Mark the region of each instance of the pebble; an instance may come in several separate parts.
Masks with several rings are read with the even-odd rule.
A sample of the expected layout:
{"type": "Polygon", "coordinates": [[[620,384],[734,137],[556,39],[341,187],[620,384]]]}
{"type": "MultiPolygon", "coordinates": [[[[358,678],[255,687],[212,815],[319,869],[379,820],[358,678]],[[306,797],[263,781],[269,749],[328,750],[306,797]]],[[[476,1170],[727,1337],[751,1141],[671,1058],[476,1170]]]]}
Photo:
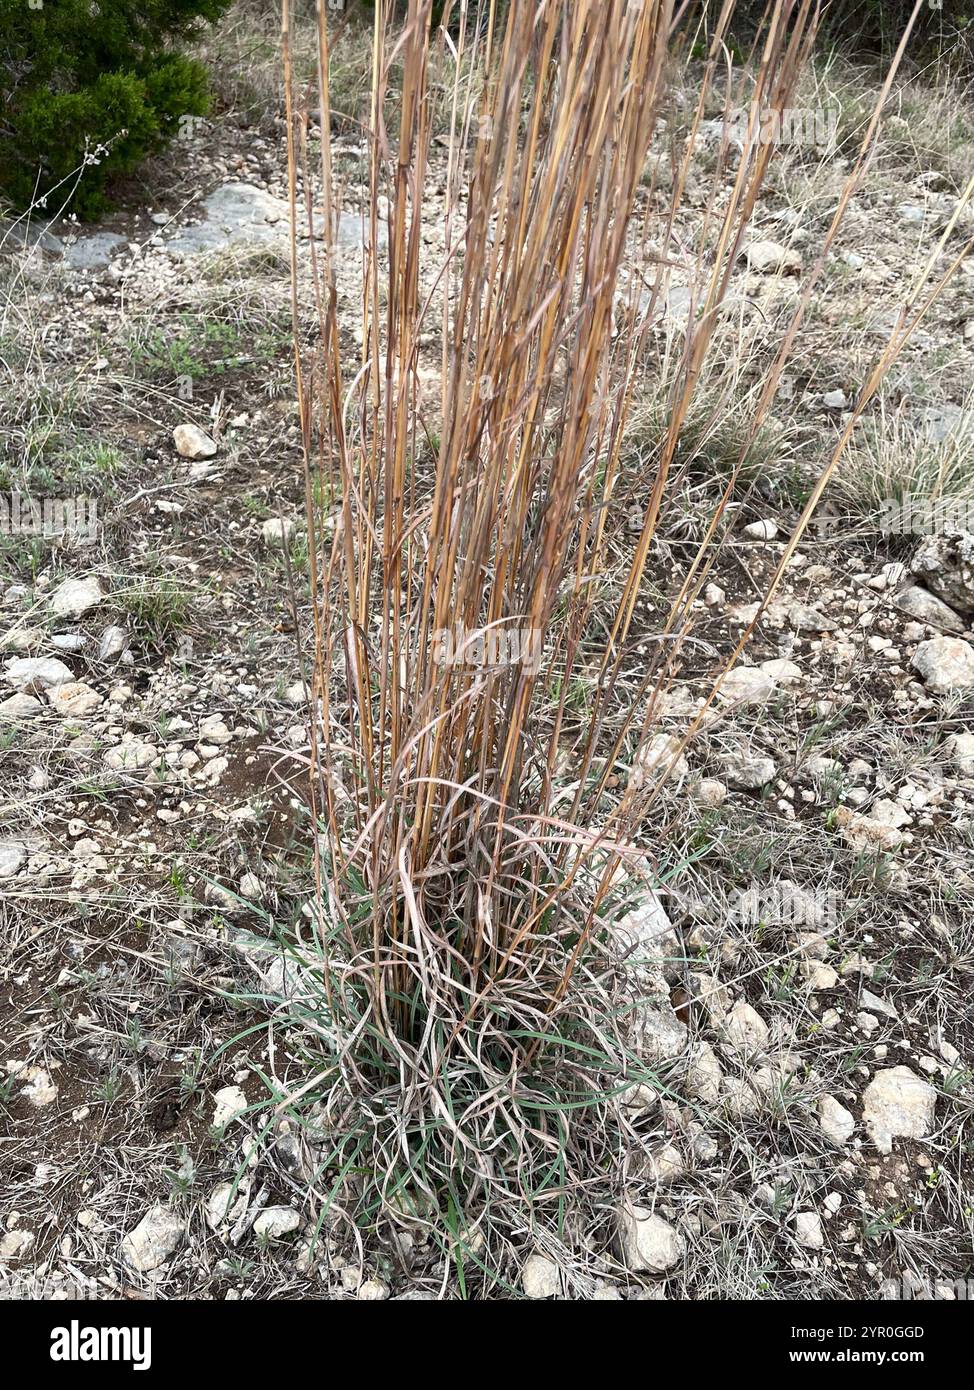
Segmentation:
{"type": "Polygon", "coordinates": [[[557,1265],[543,1255],[535,1253],[529,1256],[524,1263],[521,1274],[521,1285],[526,1297],[533,1299],[541,1299],[561,1296],[562,1288],[560,1271],[557,1265]]]}
{"type": "Polygon", "coordinates": [[[954,769],[965,776],[974,776],[974,733],[968,732],[960,732],[949,736],[945,743],[954,769]]]}
{"type": "Polygon", "coordinates": [[[156,746],[139,740],[124,742],[107,749],[104,755],[105,765],[114,770],[125,771],[140,770],[150,766],[159,755],[156,746]]]}
{"type": "Polygon", "coordinates": [[[277,1240],[292,1234],[299,1229],[301,1222],[300,1214],[292,1208],[284,1206],[270,1206],[261,1211],[254,1221],[253,1226],[255,1234],[267,1240],[277,1240]]]}
{"type": "Polygon", "coordinates": [[[640,1206],[625,1203],[620,1211],[619,1226],[620,1253],[626,1267],[633,1272],[664,1274],[680,1263],[685,1255],[685,1242],[678,1230],[661,1217],[640,1206]]]}
{"type": "Polygon", "coordinates": [[[891,1153],[894,1138],[925,1138],[931,1131],[934,1122],[936,1102],[936,1092],[930,1084],[918,1076],[910,1068],[901,1065],[878,1072],[866,1088],[863,1098],[863,1122],[878,1151],[883,1154],[891,1153]]]}
{"type": "Polygon", "coordinates": [[[23,843],[12,840],[0,841],[0,879],[12,878],[23,866],[26,861],[26,849],[23,843]]]}
{"type": "Polygon", "coordinates": [[[173,432],[173,441],[178,454],[182,457],[192,460],[209,459],[217,454],[217,446],[211,437],[193,423],[185,423],[177,426],[173,432]]]}
{"type": "Polygon", "coordinates": [[[739,752],[726,754],[721,763],[727,780],[732,786],[744,790],[759,790],[775,779],[776,767],[774,760],[767,756],[754,756],[739,752]]]}
{"type": "Polygon", "coordinates": [[[17,693],[0,703],[0,722],[16,722],[33,717],[43,712],[44,707],[36,697],[22,693],[17,693]]]}
{"type": "Polygon", "coordinates": [[[95,690],[84,682],[78,681],[68,681],[50,688],[46,691],[48,700],[55,712],[65,718],[83,717],[92,713],[102,705],[102,696],[95,690]]]}
{"type": "Polygon", "coordinates": [[[116,659],[124,653],[128,645],[128,635],[126,629],[115,625],[105,628],[99,642],[98,657],[100,661],[105,662],[116,659]]]}
{"type": "Polygon", "coordinates": [[[750,243],[745,250],[748,268],[760,274],[789,273],[799,273],[802,268],[802,258],[797,251],[770,240],[758,240],[750,243]]]}
{"type": "Polygon", "coordinates": [[[914,668],[923,678],[927,688],[936,692],[964,691],[974,688],[974,647],[960,638],[939,636],[921,643],[915,651],[912,662],[914,668]]]}
{"type": "Polygon", "coordinates": [[[750,1051],[762,1050],[766,1046],[769,1036],[769,1027],[761,1016],[747,1001],[741,1000],[732,1007],[728,1013],[723,1027],[730,1045],[750,1051]]]}
{"type": "Polygon", "coordinates": [[[266,546],[280,548],[289,542],[295,531],[296,524],[292,519],[275,517],[267,520],[262,525],[261,534],[263,542],[266,546]]]}
{"type": "Polygon", "coordinates": [[[384,1301],[390,1298],[390,1287],[381,1280],[366,1280],[360,1285],[357,1296],[360,1301],[384,1301]]]}
{"type": "Polygon", "coordinates": [[[20,1089],[20,1093],[34,1107],[40,1109],[52,1104],[58,1098],[58,1087],[45,1067],[29,1065],[16,1070],[17,1079],[26,1082],[20,1089]]]}
{"type": "Polygon", "coordinates": [[[56,616],[78,618],[103,601],[106,594],[101,581],[96,575],[83,578],[69,578],[57,587],[49,597],[49,607],[56,616]]]}
{"type": "Polygon", "coordinates": [[[723,804],[727,796],[727,788],[724,783],[716,779],[702,779],[696,790],[695,798],[698,805],[705,809],[717,809],[723,804]]]}
{"type": "Polygon", "coordinates": [[[817,1212],[797,1212],[793,1221],[796,1239],[799,1245],[810,1250],[821,1250],[825,1243],[821,1217],[817,1212]]]}
{"type": "Polygon", "coordinates": [[[759,667],[740,666],[731,670],[724,676],[717,695],[725,701],[746,704],[764,703],[769,699],[776,687],[776,681],[772,675],[759,667]]]}
{"type": "Polygon", "coordinates": [[[855,1117],[831,1095],[827,1094],[819,1097],[818,1108],[819,1124],[824,1134],[838,1146],[846,1144],[853,1135],[855,1128],[855,1117]]]}
{"type": "Polygon", "coordinates": [[[121,1243],[121,1251],[124,1261],[138,1272],[149,1272],[165,1264],[178,1249],[184,1238],[186,1229],[184,1220],[166,1205],[158,1204],[149,1209],[137,1226],[124,1237],[121,1243]]]}
{"type": "Polygon", "coordinates": [[[214,1109],[211,1124],[218,1129],[222,1129],[246,1110],[248,1106],[247,1098],[241,1087],[233,1085],[222,1088],[214,1094],[214,1109]]]}
{"type": "Polygon", "coordinates": [[[245,1180],[238,1184],[228,1181],[217,1184],[207,1198],[204,1215],[208,1227],[215,1231],[225,1224],[235,1225],[246,1212],[249,1187],[245,1186],[245,1180]]]}

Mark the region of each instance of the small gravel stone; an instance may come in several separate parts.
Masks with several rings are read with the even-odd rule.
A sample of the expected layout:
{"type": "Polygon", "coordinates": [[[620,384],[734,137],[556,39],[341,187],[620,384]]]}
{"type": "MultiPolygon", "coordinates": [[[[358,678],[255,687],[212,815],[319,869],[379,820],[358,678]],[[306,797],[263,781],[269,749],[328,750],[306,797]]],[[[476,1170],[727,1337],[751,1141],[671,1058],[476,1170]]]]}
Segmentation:
{"type": "Polygon", "coordinates": [[[214,1110],[212,1120],[212,1125],[217,1128],[223,1128],[246,1110],[248,1105],[246,1095],[240,1087],[234,1085],[222,1088],[214,1094],[214,1110]]]}
{"type": "Polygon", "coordinates": [[[384,1282],[377,1280],[365,1280],[358,1289],[358,1301],[384,1301],[390,1298],[390,1289],[384,1282]]]}
{"type": "Polygon", "coordinates": [[[299,1229],[301,1222],[300,1214],[292,1208],[284,1206],[272,1206],[264,1209],[255,1219],[253,1229],[258,1236],[270,1240],[277,1240],[292,1234],[299,1229]]]}
{"type": "Polygon", "coordinates": [[[744,790],[759,790],[775,779],[776,765],[772,758],[765,756],[754,756],[741,752],[727,754],[723,760],[723,769],[728,782],[734,787],[744,790]]]}
{"type": "Polygon", "coordinates": [[[159,1204],[149,1209],[137,1226],[124,1237],[121,1243],[121,1252],[124,1259],[137,1272],[149,1272],[161,1266],[175,1253],[185,1236],[185,1224],[182,1218],[167,1206],[159,1204]]]}
{"type": "Polygon", "coordinates": [[[524,1293],[531,1299],[540,1299],[559,1296],[562,1291],[560,1272],[558,1266],[541,1254],[532,1254],[527,1258],[522,1269],[521,1282],[524,1293]]]}
{"type": "Polygon", "coordinates": [[[846,1144],[855,1131],[855,1117],[831,1095],[827,1094],[819,1098],[818,1106],[819,1124],[824,1134],[834,1143],[839,1146],[846,1144]]]}
{"type": "Polygon", "coordinates": [[[727,796],[727,788],[724,783],[716,779],[702,779],[696,791],[696,800],[698,805],[705,809],[717,809],[723,804],[727,796]]]}
{"type": "Polygon", "coordinates": [[[794,1224],[796,1239],[799,1245],[810,1250],[821,1250],[825,1243],[821,1217],[815,1212],[800,1212],[795,1215],[794,1224]]]}
{"type": "Polygon", "coordinates": [[[99,604],[106,595],[100,579],[96,575],[83,578],[68,578],[50,594],[49,605],[52,612],[57,616],[78,618],[99,604]]]}
{"type": "Polygon", "coordinates": [[[83,717],[92,713],[102,705],[102,696],[95,690],[84,682],[78,681],[69,681],[50,688],[47,692],[48,701],[56,713],[66,718],[83,717]]]}
{"type": "Polygon", "coordinates": [[[158,755],[158,749],[153,745],[137,740],[119,744],[105,751],[104,761],[107,766],[114,770],[131,771],[143,769],[151,765],[158,755]]]}
{"type": "Polygon", "coordinates": [[[753,242],[746,248],[745,253],[749,269],[760,274],[789,273],[799,273],[802,267],[802,259],[797,251],[770,240],[759,240],[753,242]]]}
{"type": "Polygon", "coordinates": [[[205,1210],[205,1217],[208,1228],[215,1231],[225,1224],[235,1224],[244,1214],[247,1204],[247,1193],[243,1183],[236,1185],[232,1182],[226,1181],[216,1185],[207,1199],[205,1210]]]}
{"type": "Polygon", "coordinates": [[[58,1087],[45,1067],[30,1065],[19,1071],[17,1078],[25,1083],[20,1090],[20,1094],[35,1108],[42,1109],[54,1102],[58,1095],[58,1087]]]}
{"type": "Polygon", "coordinates": [[[105,629],[100,639],[98,653],[99,660],[105,662],[116,659],[124,653],[128,644],[128,635],[126,629],[120,626],[112,625],[105,629]]]}
{"type": "Polygon", "coordinates": [[[746,704],[764,703],[769,699],[776,687],[776,682],[772,675],[758,667],[739,666],[729,671],[723,679],[717,695],[725,701],[746,704]]]}
{"type": "Polygon", "coordinates": [[[866,1088],[863,1099],[863,1121],[877,1149],[883,1154],[891,1153],[893,1139],[900,1137],[917,1139],[926,1137],[933,1127],[936,1103],[936,1092],[930,1084],[918,1076],[910,1068],[901,1065],[878,1072],[866,1088]]]}
{"type": "Polygon", "coordinates": [[[213,457],[217,452],[217,446],[210,436],[193,423],[185,423],[177,426],[173,432],[173,441],[179,455],[190,460],[207,459],[213,457]]]}
{"type": "Polygon", "coordinates": [[[0,879],[12,878],[22,867],[26,861],[26,848],[22,842],[11,840],[0,841],[0,879]]]}
{"type": "Polygon", "coordinates": [[[769,1037],[769,1029],[767,1023],[747,1001],[741,1000],[729,1010],[724,1026],[727,1038],[731,1045],[750,1051],[762,1050],[766,1045],[769,1037]]]}
{"type": "Polygon", "coordinates": [[[966,776],[974,776],[974,733],[962,732],[951,735],[946,742],[953,766],[957,771],[966,776]]]}
{"type": "Polygon", "coordinates": [[[269,519],[262,524],[261,534],[264,544],[269,547],[282,547],[288,543],[294,533],[296,524],[292,519],[275,517],[269,519]]]}
{"type": "Polygon", "coordinates": [[[661,1217],[640,1206],[627,1203],[622,1206],[619,1223],[620,1251],[624,1263],[630,1271],[663,1274],[679,1264],[685,1254],[685,1242],[679,1231],[661,1217]]]}
{"type": "Polygon", "coordinates": [[[17,693],[0,703],[0,722],[15,722],[34,717],[43,712],[44,707],[36,697],[22,693],[17,693]]]}

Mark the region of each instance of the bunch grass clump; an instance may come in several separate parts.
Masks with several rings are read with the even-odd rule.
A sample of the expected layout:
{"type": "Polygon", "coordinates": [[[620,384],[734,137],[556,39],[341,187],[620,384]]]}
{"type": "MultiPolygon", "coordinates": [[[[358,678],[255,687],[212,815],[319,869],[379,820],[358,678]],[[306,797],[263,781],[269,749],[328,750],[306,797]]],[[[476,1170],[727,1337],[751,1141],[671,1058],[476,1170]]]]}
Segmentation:
{"type": "MultiPolygon", "coordinates": [[[[298,95],[290,68],[291,22],[284,6],[297,383],[304,445],[314,626],[309,661],[317,896],[314,934],[297,947],[304,987],[284,1006],[301,1039],[288,1083],[274,1082],[279,1109],[311,1108],[331,1140],[326,1207],[379,1230],[419,1223],[440,1242],[462,1278],[503,1284],[509,1243],[545,1229],[563,1235],[585,1212],[610,1245],[627,1147],[624,1099],[639,1084],[666,1091],[666,1061],[643,1044],[647,976],[623,954],[613,928],[620,914],[679,867],[667,863],[661,787],[704,712],[669,756],[646,759],[665,695],[692,640],[696,600],[713,566],[736,481],[753,456],[817,277],[874,146],[877,110],[789,319],[720,469],[706,532],[683,571],[665,575],[668,615],[647,635],[642,595],[660,584],[658,530],[683,464],[696,400],[774,147],[721,141],[696,245],[677,235],[697,143],[719,73],[728,110],[745,103],[755,130],[764,111],[788,107],[816,32],[813,5],[774,0],[738,85],[725,72],[731,2],[714,10],[689,135],[662,206],[644,172],[670,103],[670,72],[701,38],[669,0],[564,0],[455,6],[439,30],[430,25],[430,0],[412,0],[400,28],[380,0],[375,8],[369,199],[363,215],[358,348],[341,315],[352,272],[338,238],[339,190],[326,137],[311,168],[309,126],[330,130],[328,7],[318,6],[318,90],[298,95]],[[645,474],[626,476],[633,408],[664,379],[668,396],[645,474]],[[443,173],[432,178],[431,54],[455,66],[443,173]],[[660,348],[659,325],[674,270],[691,290],[682,336],[660,348]],[[612,522],[617,495],[638,492],[638,523],[621,539],[612,522]],[[309,298],[318,318],[315,347],[305,350],[300,326],[309,298]],[[391,66],[401,87],[396,127],[386,123],[391,66]],[[301,256],[298,228],[320,233],[301,256]]],[[[765,597],[769,600],[846,443],[847,432],[811,494],[765,597]]],[[[851,415],[857,419],[900,344],[888,348],[851,415]]],[[[713,673],[712,697],[752,629],[713,673]]]]}

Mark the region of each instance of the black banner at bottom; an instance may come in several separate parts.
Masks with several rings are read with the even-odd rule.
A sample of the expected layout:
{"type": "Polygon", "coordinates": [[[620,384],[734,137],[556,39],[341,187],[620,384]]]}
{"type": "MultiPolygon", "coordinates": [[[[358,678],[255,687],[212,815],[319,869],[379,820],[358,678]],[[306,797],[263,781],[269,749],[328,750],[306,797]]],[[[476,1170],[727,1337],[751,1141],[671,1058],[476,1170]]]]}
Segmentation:
{"type": "MultiPolygon", "coordinates": [[[[405,1316],[413,1339],[423,1322],[424,1340],[409,1342],[413,1349],[439,1347],[455,1316],[465,1316],[455,1304],[443,1310],[397,1300],[352,1311],[353,1300],[328,1302],[161,1302],[122,1300],[115,1302],[0,1302],[0,1335],[8,1352],[29,1369],[50,1367],[55,1376],[171,1376],[178,1373],[259,1376],[263,1371],[280,1375],[302,1348],[322,1347],[354,1353],[356,1332],[369,1328],[368,1365],[374,1375],[377,1351],[388,1345],[391,1366],[402,1367],[403,1345],[374,1339],[376,1327],[387,1333],[405,1316]],[[327,1340],[333,1315],[336,1340],[327,1340]]],[[[956,1358],[963,1329],[968,1326],[966,1303],[928,1301],[802,1304],[651,1301],[627,1309],[609,1303],[599,1316],[657,1336],[659,1350],[680,1359],[684,1371],[827,1369],[832,1366],[871,1366],[887,1369],[930,1369],[956,1358]]],[[[535,1333],[544,1328],[548,1316],[558,1318],[558,1303],[541,1310],[535,1305],[521,1312],[535,1333]]],[[[544,1362],[557,1361],[562,1346],[577,1355],[576,1338],[545,1338],[544,1362]]],[[[600,1330],[589,1312],[585,1336],[588,1341],[600,1330]]],[[[608,1341],[599,1345],[599,1361],[610,1358],[608,1341]]],[[[490,1318],[506,1315],[496,1308],[490,1318]]]]}

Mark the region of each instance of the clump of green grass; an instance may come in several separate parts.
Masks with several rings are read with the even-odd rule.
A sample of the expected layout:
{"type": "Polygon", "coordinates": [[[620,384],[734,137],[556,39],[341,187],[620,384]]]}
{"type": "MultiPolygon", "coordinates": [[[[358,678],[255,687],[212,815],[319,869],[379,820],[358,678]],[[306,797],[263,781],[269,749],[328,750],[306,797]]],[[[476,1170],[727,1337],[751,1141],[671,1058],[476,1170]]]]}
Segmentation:
{"type": "Polygon", "coordinates": [[[0,534],[0,569],[4,574],[21,582],[33,583],[46,564],[46,550],[43,540],[38,537],[0,534]]]}
{"type": "Polygon", "coordinates": [[[175,637],[189,626],[194,598],[191,591],[171,578],[160,576],[141,579],[116,591],[112,599],[130,617],[134,636],[161,650],[167,648],[175,637]]]}
{"type": "Polygon", "coordinates": [[[169,329],[152,329],[134,339],[129,348],[133,371],[152,380],[169,381],[182,377],[199,380],[211,375],[220,375],[241,366],[272,359],[284,344],[281,335],[265,328],[252,335],[239,323],[206,315],[183,314],[179,317],[184,330],[175,332],[169,329]]]}

